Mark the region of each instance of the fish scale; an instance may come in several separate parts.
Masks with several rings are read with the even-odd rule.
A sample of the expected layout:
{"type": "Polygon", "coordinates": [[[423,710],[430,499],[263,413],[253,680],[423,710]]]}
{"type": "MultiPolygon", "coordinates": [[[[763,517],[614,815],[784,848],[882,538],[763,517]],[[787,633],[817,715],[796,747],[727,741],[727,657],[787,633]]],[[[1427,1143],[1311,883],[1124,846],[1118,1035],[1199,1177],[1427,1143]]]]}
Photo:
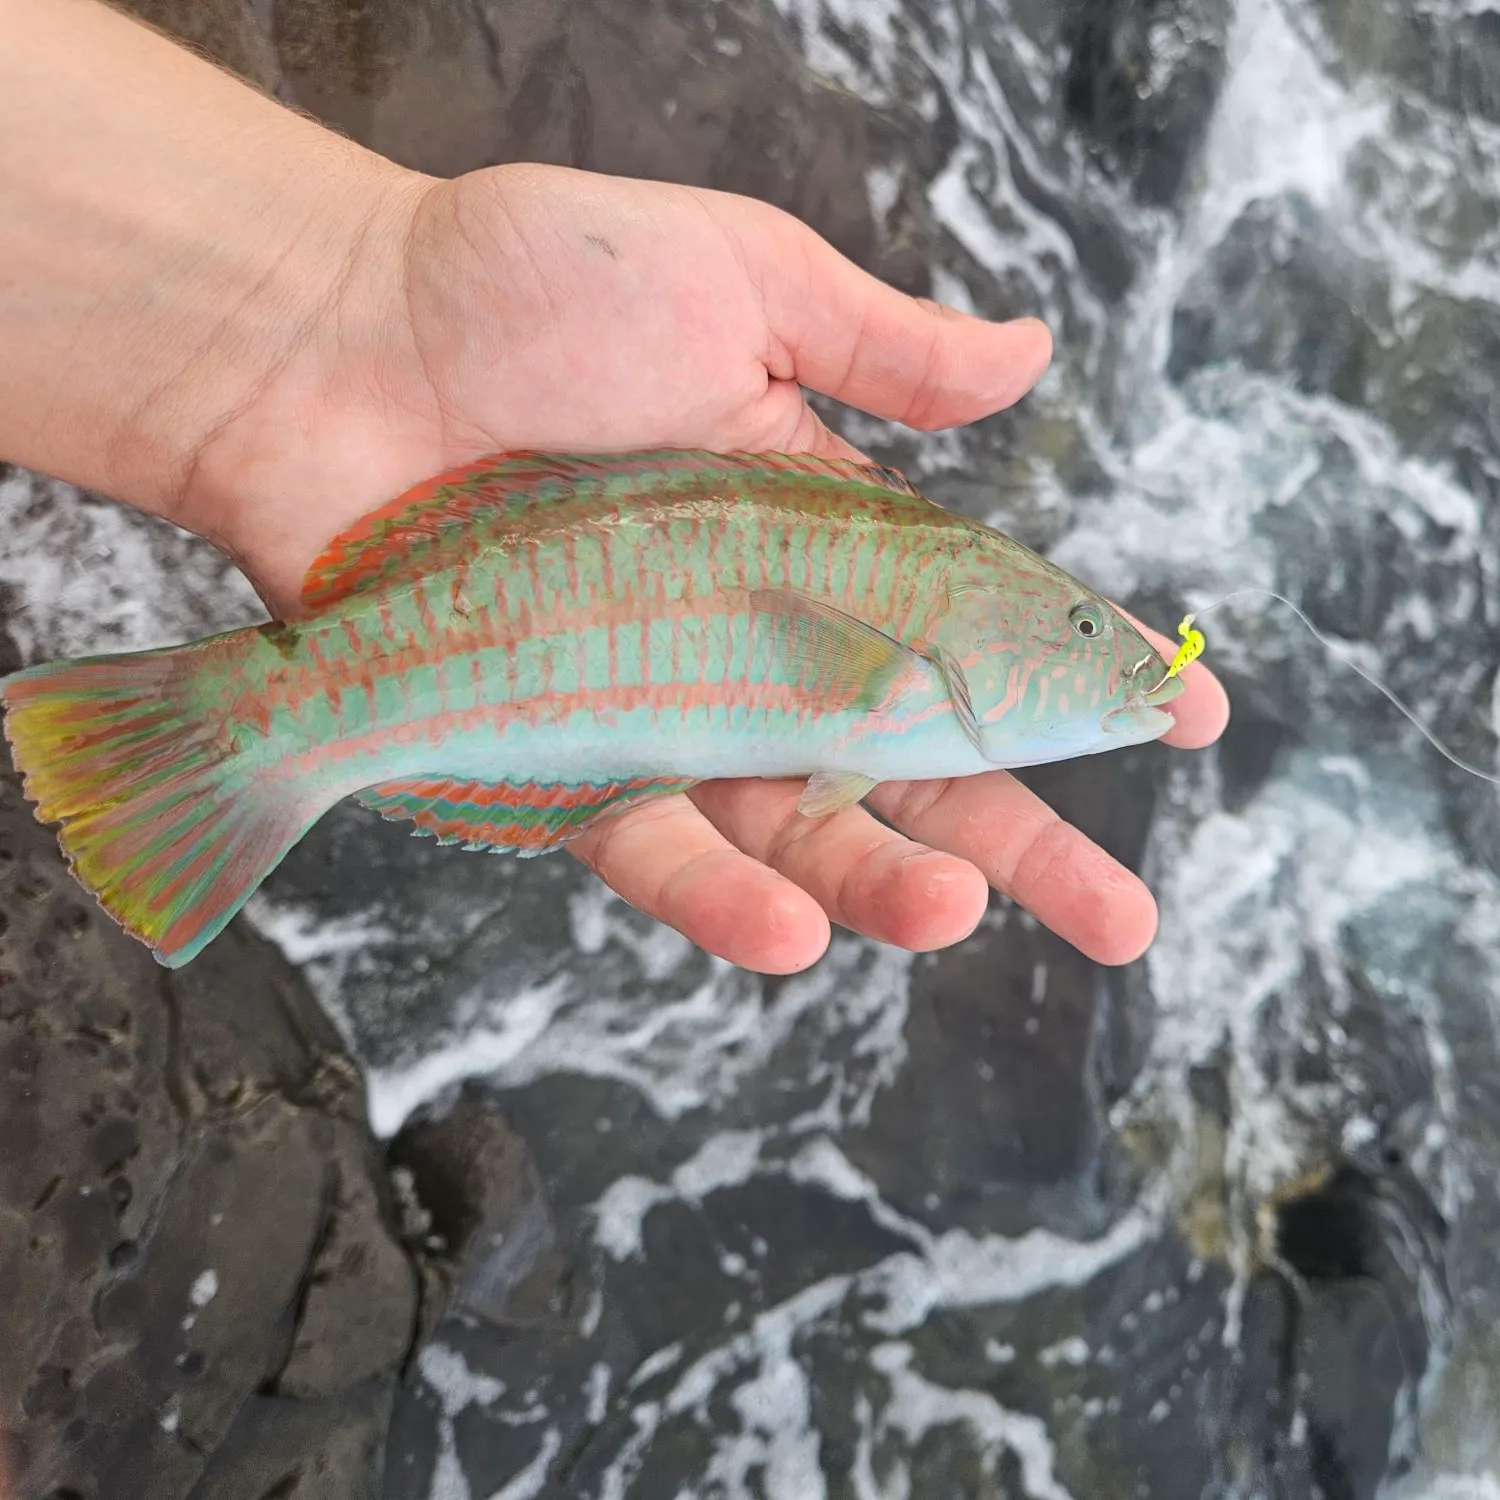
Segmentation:
{"type": "Polygon", "coordinates": [[[0,683],[7,732],[39,818],[55,823],[74,872],[117,920],[172,966],[198,953],[314,822],[344,796],[444,841],[530,854],[560,846],[602,816],[716,777],[811,776],[800,805],[811,816],[853,804],[880,780],[968,775],[1155,739],[1171,722],[1158,706],[1182,687],[1132,625],[1086,587],[1004,535],[930,504],[894,471],[844,461],[675,451],[593,457],[513,453],[485,459],[418,486],[338,537],[307,574],[302,617],[171,649],[33,667],[0,683]]]}
{"type": "MultiPolygon", "coordinates": [[[[576,700],[580,691],[602,692],[614,714],[640,712],[643,725],[658,729],[665,713],[681,728],[711,728],[722,706],[702,690],[708,685],[737,684],[753,690],[742,706],[755,713],[754,686],[794,686],[767,654],[772,632],[767,621],[753,630],[751,611],[725,606],[724,599],[752,587],[806,586],[808,544],[776,514],[748,501],[716,506],[715,533],[724,540],[710,559],[695,549],[707,516],[677,516],[658,528],[641,522],[639,541],[619,527],[553,535],[506,547],[385,600],[380,608],[358,597],[306,629],[308,661],[281,665],[277,691],[295,702],[316,698],[328,663],[339,662],[353,679],[400,685],[402,712],[371,715],[368,697],[345,693],[337,733],[353,739],[422,716],[440,733],[460,733],[463,716],[483,707],[513,712],[515,725],[535,735],[556,705],[576,700]],[[669,576],[682,585],[676,600],[648,583],[669,576]],[[348,662],[346,621],[359,633],[360,651],[348,662]],[[612,591],[606,588],[605,548],[613,550],[612,591]],[[624,619],[607,620],[610,602],[623,606],[624,619]],[[478,684],[467,664],[476,654],[482,670],[478,684]],[[468,612],[452,603],[461,586],[468,612]]],[[[795,530],[820,538],[828,566],[823,588],[850,609],[868,608],[869,597],[881,593],[903,625],[915,612],[912,547],[886,546],[874,526],[839,535],[839,517],[832,512],[795,530]]],[[[314,743],[323,743],[321,717],[311,726],[314,743]]],[[[787,721],[769,710],[773,732],[787,721]]]]}

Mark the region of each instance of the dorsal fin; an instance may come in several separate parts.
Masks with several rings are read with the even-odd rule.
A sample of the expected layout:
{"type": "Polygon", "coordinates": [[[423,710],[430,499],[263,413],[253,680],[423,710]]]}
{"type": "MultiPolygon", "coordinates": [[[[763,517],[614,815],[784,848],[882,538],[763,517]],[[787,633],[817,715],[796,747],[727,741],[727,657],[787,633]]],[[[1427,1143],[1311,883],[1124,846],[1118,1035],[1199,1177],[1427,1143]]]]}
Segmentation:
{"type": "Polygon", "coordinates": [[[591,500],[606,504],[647,491],[665,501],[683,489],[700,488],[716,476],[798,475],[817,480],[851,482],[925,505],[929,504],[899,472],[873,464],[766,453],[719,454],[701,450],[653,450],[607,455],[550,454],[526,450],[489,456],[423,481],[371,513],[332,541],[311,567],[303,583],[301,602],[305,610],[318,611],[375,586],[417,576],[441,565],[448,540],[462,546],[472,526],[481,520],[518,524],[537,520],[538,508],[591,500]]]}

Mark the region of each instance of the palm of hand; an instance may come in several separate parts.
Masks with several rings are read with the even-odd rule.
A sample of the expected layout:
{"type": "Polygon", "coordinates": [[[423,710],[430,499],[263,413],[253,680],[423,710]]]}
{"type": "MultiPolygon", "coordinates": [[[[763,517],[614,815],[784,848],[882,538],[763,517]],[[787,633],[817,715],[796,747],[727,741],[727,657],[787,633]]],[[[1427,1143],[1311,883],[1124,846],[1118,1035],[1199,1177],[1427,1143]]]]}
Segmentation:
{"type": "MultiPolygon", "coordinates": [[[[288,605],[311,552],[337,530],[411,483],[478,455],[504,448],[597,450],[676,445],[858,455],[821,423],[802,398],[804,385],[881,416],[927,428],[965,424],[1017,400],[1045,368],[1051,344],[1040,323],[989,325],[913,301],[865,276],[797,222],[750,200],[552,169],[501,168],[407,194],[402,205],[401,262],[379,356],[338,354],[316,386],[327,412],[316,471],[338,502],[310,510],[284,498],[309,489],[262,476],[257,532],[228,540],[273,604],[288,605]]],[[[1134,959],[1155,934],[1155,906],[1146,887],[1011,777],[1002,771],[957,782],[885,783],[867,799],[892,828],[858,806],[816,821],[797,814],[798,782],[714,782],[605,820],[568,847],[625,898],[718,955],[765,972],[795,972],[816,960],[829,940],[829,921],[912,950],[945,947],[973,930],[994,885],[1088,954],[1108,963],[1134,959]]],[[[1224,698],[1209,674],[1193,667],[1169,744],[1205,745],[1223,728],[1224,698]]]]}

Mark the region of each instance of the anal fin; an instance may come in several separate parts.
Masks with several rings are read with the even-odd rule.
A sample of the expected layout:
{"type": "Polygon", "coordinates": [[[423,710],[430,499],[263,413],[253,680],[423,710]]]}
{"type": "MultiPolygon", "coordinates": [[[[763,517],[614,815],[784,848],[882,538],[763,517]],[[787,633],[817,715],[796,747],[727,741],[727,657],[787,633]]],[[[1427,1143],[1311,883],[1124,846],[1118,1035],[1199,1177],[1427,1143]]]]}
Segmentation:
{"type": "Polygon", "coordinates": [[[514,784],[425,778],[380,783],[356,794],[356,800],[389,821],[411,820],[419,833],[434,836],[442,843],[529,856],[560,847],[598,819],[646,799],[684,791],[696,783],[694,778],[647,778],[591,784],[536,783],[514,784]]]}

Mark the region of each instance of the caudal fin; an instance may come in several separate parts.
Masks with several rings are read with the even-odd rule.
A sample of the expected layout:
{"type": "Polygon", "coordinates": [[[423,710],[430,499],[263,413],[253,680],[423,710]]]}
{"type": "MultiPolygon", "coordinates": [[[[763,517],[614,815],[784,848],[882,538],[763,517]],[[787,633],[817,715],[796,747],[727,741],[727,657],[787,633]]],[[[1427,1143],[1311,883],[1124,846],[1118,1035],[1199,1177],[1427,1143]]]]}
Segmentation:
{"type": "Polygon", "coordinates": [[[189,961],[223,928],[317,817],[287,783],[268,776],[239,751],[203,671],[224,660],[220,641],[151,652],[95,657],[35,667],[0,681],[4,731],[39,822],[60,824],[59,841],[74,873],[119,924],[148,946],[161,964],[175,968],[189,961]]]}

